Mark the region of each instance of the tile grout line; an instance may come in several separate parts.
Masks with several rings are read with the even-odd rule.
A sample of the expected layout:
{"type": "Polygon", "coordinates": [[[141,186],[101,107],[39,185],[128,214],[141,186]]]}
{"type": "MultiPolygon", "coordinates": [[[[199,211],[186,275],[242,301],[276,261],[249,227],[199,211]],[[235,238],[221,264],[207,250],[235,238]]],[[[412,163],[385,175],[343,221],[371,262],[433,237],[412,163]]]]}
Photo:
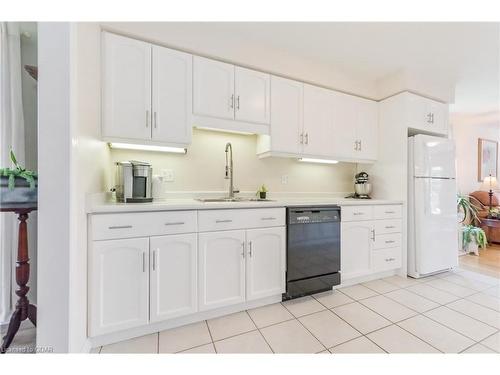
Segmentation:
{"type": "MultiPolygon", "coordinates": [[[[483,340],[490,336],[488,336],[483,339],[482,339],[479,341],[474,338],[471,337],[466,335],[465,333],[462,333],[456,330],[455,329],[444,324],[431,317],[424,314],[420,314],[427,318],[437,323],[454,331],[455,332],[460,334],[474,341],[474,342],[479,343],[483,340]]],[[[447,306],[443,305],[440,306],[431,310],[426,311],[425,313],[435,310],[441,307],[445,307],[448,308],[447,306]]],[[[458,313],[466,316],[470,318],[472,317],[470,317],[454,310],[452,310],[458,313]]],[[[498,332],[498,330],[497,328],[497,332],[493,333],[492,335],[498,332]]],[[[484,324],[483,322],[477,321],[479,322],[484,324]]],[[[474,319],[474,320],[478,321],[475,319],[474,319]]]]}
{"type": "Polygon", "coordinates": [[[255,322],[249,313],[248,310],[245,310],[248,315],[254,324],[256,326],[259,333],[262,337],[271,350],[274,355],[275,351],[274,350],[266,339],[262,332],[261,333],[260,329],[255,322]]]}
{"type": "Polygon", "coordinates": [[[217,354],[217,352],[214,342],[213,338],[208,322],[208,320],[204,320],[205,323],[208,330],[212,345],[216,354],[217,354]]]}
{"type": "MultiPolygon", "coordinates": [[[[448,304],[443,306],[448,308],[463,315],[467,316],[492,328],[497,329],[495,330],[500,330],[500,328],[490,325],[490,324],[478,319],[475,317],[461,311],[457,310],[450,306],[448,305],[456,302],[460,300],[458,300],[456,301],[451,302],[448,304]]],[[[499,314],[500,317],[500,312],[494,311],[496,310],[488,309],[495,312],[499,314]]],[[[482,305],[476,304],[478,306],[483,307],[482,305]]],[[[474,302],[468,301],[471,303],[475,304],[474,302]]],[[[461,298],[464,299],[466,298],[461,298]]]]}
{"type": "MultiPolygon", "coordinates": [[[[299,319],[300,318],[295,317],[295,316],[287,307],[282,304],[289,313],[293,315],[299,324],[303,326],[324,348],[326,350],[328,350],[324,344],[305,326],[299,319]]],[[[325,309],[321,310],[314,313],[318,313],[329,309],[325,309]]],[[[313,313],[309,314],[307,315],[310,315],[315,314],[313,313]]],[[[312,299],[316,301],[317,302],[315,299],[315,298],[312,299]]],[[[321,303],[319,304],[323,306],[321,303]]],[[[306,316],[305,314],[304,316],[306,316]]],[[[301,317],[303,317],[302,315],[301,317]]]]}

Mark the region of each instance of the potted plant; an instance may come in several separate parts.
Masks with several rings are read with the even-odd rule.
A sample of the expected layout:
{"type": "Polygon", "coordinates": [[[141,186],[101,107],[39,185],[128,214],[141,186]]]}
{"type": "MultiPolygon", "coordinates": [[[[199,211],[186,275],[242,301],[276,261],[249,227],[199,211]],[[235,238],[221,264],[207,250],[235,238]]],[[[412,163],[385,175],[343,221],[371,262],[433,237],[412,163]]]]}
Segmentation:
{"type": "Polygon", "coordinates": [[[13,152],[11,149],[10,154],[11,160],[15,168],[0,168],[0,203],[32,203],[37,202],[37,176],[36,172],[27,170],[19,165],[13,152]]]}
{"type": "Polygon", "coordinates": [[[478,216],[479,207],[472,203],[471,199],[475,199],[473,197],[466,195],[457,195],[457,203],[458,211],[460,215],[460,223],[465,223],[465,222],[469,223],[475,221],[481,222],[478,216]]]}
{"type": "Polygon", "coordinates": [[[472,225],[467,225],[462,228],[463,240],[463,247],[467,253],[474,253],[475,255],[479,255],[479,250],[478,252],[479,247],[485,248],[487,244],[487,240],[486,235],[483,229],[476,227],[472,225]]]}
{"type": "Polygon", "coordinates": [[[258,197],[259,195],[259,199],[266,199],[266,195],[268,190],[267,189],[263,184],[258,190],[256,194],[258,197]]]}

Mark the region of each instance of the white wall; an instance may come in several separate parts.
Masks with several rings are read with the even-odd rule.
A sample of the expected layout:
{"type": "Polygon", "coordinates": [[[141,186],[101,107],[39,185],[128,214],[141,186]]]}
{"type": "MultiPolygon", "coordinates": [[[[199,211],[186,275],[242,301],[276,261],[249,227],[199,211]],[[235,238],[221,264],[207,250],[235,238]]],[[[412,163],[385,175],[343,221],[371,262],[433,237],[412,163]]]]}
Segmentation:
{"type": "Polygon", "coordinates": [[[71,146],[72,131],[71,127],[70,88],[70,23],[39,23],[39,61],[38,162],[39,179],[38,196],[38,279],[37,346],[51,348],[55,352],[67,352],[69,345],[69,297],[71,288],[70,281],[71,226],[70,197],[74,188],[71,179],[71,146]]]}
{"type": "MultiPolygon", "coordinates": [[[[458,189],[461,194],[469,194],[474,191],[479,189],[481,184],[478,180],[478,138],[494,140],[500,143],[500,121],[494,117],[474,116],[470,115],[468,116],[455,116],[451,118],[452,132],[452,136],[455,140],[456,146],[457,176],[458,189]]],[[[498,163],[500,164],[500,157],[498,163]]]]}
{"type": "MultiPolygon", "coordinates": [[[[161,174],[161,169],[170,169],[174,171],[176,181],[163,183],[165,191],[221,191],[226,189],[228,185],[224,177],[225,169],[225,142],[231,142],[233,147],[234,173],[234,185],[242,191],[256,191],[260,185],[265,184],[270,192],[323,192],[327,193],[338,192],[351,192],[353,188],[353,180],[355,172],[355,164],[349,163],[340,163],[336,165],[330,165],[303,163],[299,162],[295,159],[281,158],[273,158],[259,159],[256,154],[256,136],[241,135],[193,129],[193,143],[189,146],[187,155],[111,149],[111,163],[126,160],[139,160],[151,162],[153,166],[153,174],[161,174]],[[282,184],[281,179],[283,175],[288,175],[288,184],[282,184]]],[[[114,165],[110,165],[110,169],[114,170],[114,165]]]]}

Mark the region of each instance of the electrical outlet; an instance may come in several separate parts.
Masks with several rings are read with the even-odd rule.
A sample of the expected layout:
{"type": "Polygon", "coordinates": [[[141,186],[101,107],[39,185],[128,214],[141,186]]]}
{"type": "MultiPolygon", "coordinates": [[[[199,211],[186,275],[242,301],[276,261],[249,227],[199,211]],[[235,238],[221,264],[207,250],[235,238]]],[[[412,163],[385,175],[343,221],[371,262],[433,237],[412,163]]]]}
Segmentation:
{"type": "Polygon", "coordinates": [[[288,175],[282,175],[281,178],[281,183],[284,184],[288,184],[288,175]]]}
{"type": "Polygon", "coordinates": [[[164,182],[174,182],[175,180],[175,175],[173,170],[171,169],[162,169],[161,171],[161,175],[163,179],[164,182]]]}

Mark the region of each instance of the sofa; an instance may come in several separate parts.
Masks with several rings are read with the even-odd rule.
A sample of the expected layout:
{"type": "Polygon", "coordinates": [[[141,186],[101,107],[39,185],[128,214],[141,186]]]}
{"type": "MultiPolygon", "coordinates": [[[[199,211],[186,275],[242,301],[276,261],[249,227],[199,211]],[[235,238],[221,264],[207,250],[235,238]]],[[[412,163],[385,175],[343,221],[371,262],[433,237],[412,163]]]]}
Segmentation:
{"type": "MultiPolygon", "coordinates": [[[[489,210],[489,196],[488,192],[484,191],[475,191],[469,195],[474,199],[471,199],[472,203],[476,205],[479,209],[478,213],[478,217],[481,219],[487,218],[489,210]]],[[[488,242],[500,243],[500,228],[494,228],[483,223],[476,223],[484,230],[487,235],[488,242]]],[[[492,207],[500,209],[498,195],[493,194],[492,199],[492,207]]]]}

